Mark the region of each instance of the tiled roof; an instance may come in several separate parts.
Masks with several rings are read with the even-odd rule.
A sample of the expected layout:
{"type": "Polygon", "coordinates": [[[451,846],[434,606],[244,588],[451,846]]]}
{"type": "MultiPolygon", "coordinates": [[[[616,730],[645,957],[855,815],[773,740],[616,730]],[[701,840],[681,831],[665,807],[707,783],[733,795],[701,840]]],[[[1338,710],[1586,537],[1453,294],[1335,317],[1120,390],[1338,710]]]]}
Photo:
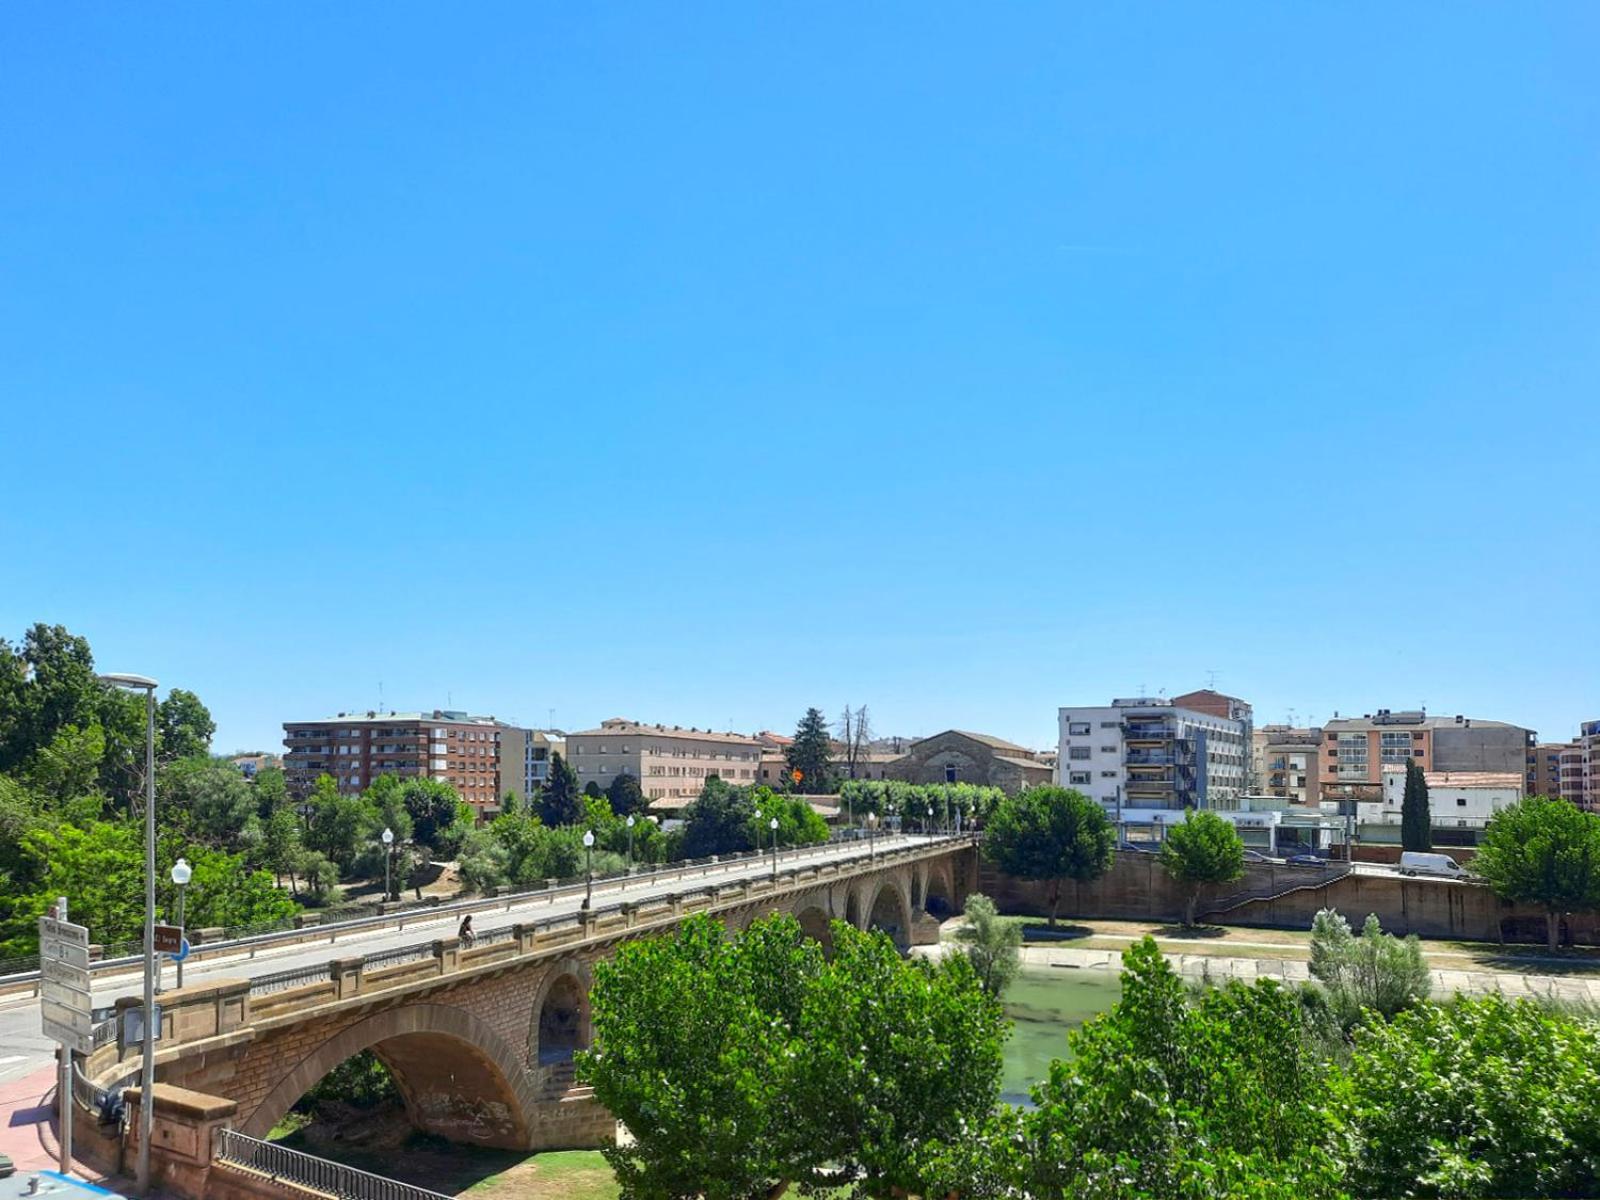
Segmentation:
{"type": "Polygon", "coordinates": [[[1022,768],[1049,772],[1050,765],[1031,758],[1022,758],[1006,755],[994,755],[996,761],[1007,763],[1022,768]]]}
{"type": "MultiPolygon", "coordinates": [[[[1031,757],[1033,752],[1027,748],[994,736],[960,729],[952,729],[943,732],[956,734],[987,745],[998,751],[1011,752],[1027,757],[1031,757]]],[[[918,739],[919,743],[931,740],[931,738],[918,739]]],[[[944,736],[940,733],[932,736],[944,736]]]]}
{"type": "Polygon", "coordinates": [[[755,738],[742,734],[634,722],[615,717],[603,723],[600,727],[568,734],[567,738],[631,735],[656,735],[687,739],[753,745],[761,744],[755,738]]]}

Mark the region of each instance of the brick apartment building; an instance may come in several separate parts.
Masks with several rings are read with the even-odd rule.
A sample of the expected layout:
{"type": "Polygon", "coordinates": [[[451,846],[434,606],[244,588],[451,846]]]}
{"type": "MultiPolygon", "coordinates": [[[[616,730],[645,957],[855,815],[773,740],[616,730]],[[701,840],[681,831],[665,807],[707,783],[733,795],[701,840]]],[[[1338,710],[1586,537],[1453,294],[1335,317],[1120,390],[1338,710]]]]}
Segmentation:
{"type": "Polygon", "coordinates": [[[284,769],[290,794],[298,798],[308,795],[320,775],[332,776],[341,795],[360,794],[384,773],[404,779],[427,778],[449,783],[479,815],[497,810],[506,791],[525,799],[528,792],[528,746],[534,732],[487,717],[449,710],[434,710],[430,713],[342,713],[322,721],[284,722],[284,769]]]}
{"type": "Polygon", "coordinates": [[[1538,743],[1532,731],[1508,723],[1457,716],[1432,718],[1420,710],[1396,711],[1382,709],[1359,718],[1335,718],[1325,722],[1317,772],[1323,800],[1382,801],[1383,769],[1414,761],[1426,772],[1485,772],[1526,777],[1528,749],[1538,743]]]}

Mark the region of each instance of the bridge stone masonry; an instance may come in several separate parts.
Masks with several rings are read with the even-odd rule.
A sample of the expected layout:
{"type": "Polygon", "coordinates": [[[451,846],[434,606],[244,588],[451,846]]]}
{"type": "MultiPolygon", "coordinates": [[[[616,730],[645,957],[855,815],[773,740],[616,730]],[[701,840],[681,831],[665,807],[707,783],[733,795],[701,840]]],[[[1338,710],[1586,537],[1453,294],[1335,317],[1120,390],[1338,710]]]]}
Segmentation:
{"type": "MultiPolygon", "coordinates": [[[[978,855],[971,839],[951,837],[885,847],[734,883],[682,889],[650,898],[481,931],[470,949],[451,937],[275,975],[217,981],[163,994],[152,1158],[168,1187],[182,1196],[222,1195],[225,1175],[239,1169],[211,1159],[210,1142],[222,1127],[262,1139],[330,1069],[368,1048],[389,1068],[416,1128],[461,1143],[516,1150],[591,1148],[615,1139],[615,1121],[574,1078],[573,1054],[590,1043],[589,991],[595,965],[631,939],[668,933],[689,914],[710,912],[734,931],[771,912],[793,913],[807,934],[827,944],[830,920],[886,931],[902,949],[938,940],[939,919],[956,911],[977,885],[978,855]]],[[[137,1047],[110,1043],[86,1060],[86,1082],[103,1089],[121,1085],[137,1067],[137,1047]]],[[[129,1093],[130,1108],[142,1102],[136,1090],[129,1093]]],[[[138,1007],[129,997],[118,1008],[138,1007]]]]}

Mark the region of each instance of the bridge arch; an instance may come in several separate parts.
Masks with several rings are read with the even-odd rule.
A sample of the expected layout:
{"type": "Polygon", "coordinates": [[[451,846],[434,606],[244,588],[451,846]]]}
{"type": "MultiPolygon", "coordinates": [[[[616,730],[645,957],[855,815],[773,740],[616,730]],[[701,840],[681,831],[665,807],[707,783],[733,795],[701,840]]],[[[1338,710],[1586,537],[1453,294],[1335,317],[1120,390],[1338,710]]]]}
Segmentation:
{"type": "Polygon", "coordinates": [[[870,903],[863,906],[865,921],[861,928],[881,930],[888,933],[897,946],[903,950],[910,948],[912,931],[912,913],[907,886],[901,881],[893,879],[884,879],[865,894],[871,897],[870,903]]]}
{"type": "Polygon", "coordinates": [[[961,911],[960,902],[948,861],[936,861],[925,866],[920,904],[915,906],[941,920],[956,915],[961,911]]]}
{"type": "Polygon", "coordinates": [[[826,906],[824,897],[812,895],[797,901],[795,907],[795,915],[805,936],[819,943],[825,954],[831,955],[833,947],[830,923],[831,917],[826,906]]]}
{"type": "Polygon", "coordinates": [[[544,1066],[571,1062],[575,1053],[590,1046],[592,1034],[589,996],[593,975],[588,964],[576,958],[559,960],[549,968],[536,993],[531,1010],[529,1058],[530,1064],[544,1066]]]}
{"type": "Polygon", "coordinates": [[[529,1112],[536,1098],[526,1086],[522,1061],[500,1035],[472,1013],[452,1006],[423,1003],[394,1008],[357,1021],[317,1046],[277,1083],[241,1124],[243,1134],[264,1139],[293,1104],[332,1069],[363,1050],[371,1049],[390,1070],[414,1126],[454,1141],[511,1149],[526,1148],[530,1138],[529,1112]]]}

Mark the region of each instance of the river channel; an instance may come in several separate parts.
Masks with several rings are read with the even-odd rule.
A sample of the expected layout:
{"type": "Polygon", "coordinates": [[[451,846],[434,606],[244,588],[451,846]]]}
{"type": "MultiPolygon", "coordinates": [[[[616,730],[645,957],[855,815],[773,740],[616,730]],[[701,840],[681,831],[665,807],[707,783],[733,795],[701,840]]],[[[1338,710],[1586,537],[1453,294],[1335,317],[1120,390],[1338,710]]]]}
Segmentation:
{"type": "Polygon", "coordinates": [[[1067,1033],[1114,1004],[1121,992],[1118,972],[1094,969],[1037,968],[1023,969],[1004,994],[1005,1007],[1014,1027],[1004,1051],[1002,1099],[1011,1104],[1028,1105],[1030,1086],[1047,1078],[1051,1060],[1067,1056],[1067,1033]]]}

